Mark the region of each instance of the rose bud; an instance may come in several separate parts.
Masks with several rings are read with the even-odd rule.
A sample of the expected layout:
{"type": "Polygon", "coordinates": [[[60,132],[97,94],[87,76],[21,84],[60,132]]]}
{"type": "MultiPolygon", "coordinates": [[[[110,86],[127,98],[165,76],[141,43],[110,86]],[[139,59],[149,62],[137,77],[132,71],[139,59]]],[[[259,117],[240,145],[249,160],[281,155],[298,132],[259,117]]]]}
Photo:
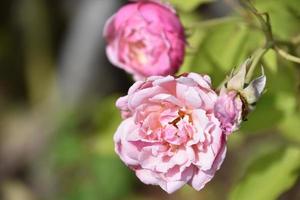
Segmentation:
{"type": "Polygon", "coordinates": [[[104,30],[104,36],[107,42],[106,50],[109,60],[115,65],[123,69],[134,76],[134,80],[141,80],[152,75],[172,75],[178,70],[184,59],[185,47],[185,40],[184,29],[174,9],[169,6],[154,0],[140,1],[133,2],[124,6],[114,15],[107,21],[104,30]]]}
{"type": "Polygon", "coordinates": [[[242,121],[242,113],[243,103],[239,95],[236,91],[231,91],[221,90],[220,95],[215,105],[215,114],[216,116],[221,122],[222,127],[225,133],[226,134],[230,134],[235,131],[238,130],[239,126],[242,121]]]}
{"type": "Polygon", "coordinates": [[[130,88],[127,96],[119,98],[116,104],[121,111],[124,120],[118,128],[114,136],[115,148],[116,153],[120,156],[121,160],[134,171],[139,179],[146,184],[158,185],[167,192],[172,193],[187,183],[197,190],[201,190],[212,178],[222,163],[226,152],[226,136],[222,130],[221,123],[214,113],[214,107],[218,97],[214,90],[211,87],[210,77],[194,73],[190,73],[179,77],[167,76],[168,77],[154,76],[150,77],[145,81],[138,81],[130,88]]]}
{"type": "Polygon", "coordinates": [[[249,112],[253,110],[256,103],[262,94],[265,87],[266,82],[266,78],[262,67],[262,75],[252,81],[248,84],[246,84],[245,80],[247,73],[247,67],[251,64],[250,60],[245,61],[236,73],[232,73],[231,75],[221,89],[218,99],[215,105],[215,114],[220,121],[221,121],[222,127],[226,134],[230,134],[238,129],[242,121],[245,120],[249,112]]]}

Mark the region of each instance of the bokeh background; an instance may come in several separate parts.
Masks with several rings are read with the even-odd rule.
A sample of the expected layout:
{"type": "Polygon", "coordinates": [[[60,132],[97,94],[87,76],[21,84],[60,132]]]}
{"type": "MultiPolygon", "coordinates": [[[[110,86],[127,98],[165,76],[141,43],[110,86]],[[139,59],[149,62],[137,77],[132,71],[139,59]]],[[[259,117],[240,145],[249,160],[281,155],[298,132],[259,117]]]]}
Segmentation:
{"type": "MultiPolygon", "coordinates": [[[[0,200],[142,200],[163,199],[174,200],[193,199],[218,200],[223,199],[242,200],[246,199],[253,200],[300,200],[300,66],[285,60],[272,51],[267,52],[262,62],[268,79],[267,89],[256,109],[243,124],[241,130],[231,136],[228,141],[228,151],[225,161],[213,180],[202,191],[197,192],[187,186],[169,196],[158,187],[143,185],[114,153],[112,137],[121,119],[114,103],[118,97],[125,94],[132,83],[130,76],[110,64],[105,55],[105,43],[102,37],[102,32],[105,20],[127,1],[121,0],[0,0],[0,200]]],[[[191,71],[210,74],[215,88],[233,68],[237,66],[264,44],[264,36],[259,24],[251,14],[244,9],[238,1],[230,0],[171,0],[185,25],[189,43],[185,62],[180,72],[191,71]]],[[[300,56],[300,0],[258,0],[253,3],[260,12],[269,12],[275,38],[282,48],[293,55],[300,56]]]]}

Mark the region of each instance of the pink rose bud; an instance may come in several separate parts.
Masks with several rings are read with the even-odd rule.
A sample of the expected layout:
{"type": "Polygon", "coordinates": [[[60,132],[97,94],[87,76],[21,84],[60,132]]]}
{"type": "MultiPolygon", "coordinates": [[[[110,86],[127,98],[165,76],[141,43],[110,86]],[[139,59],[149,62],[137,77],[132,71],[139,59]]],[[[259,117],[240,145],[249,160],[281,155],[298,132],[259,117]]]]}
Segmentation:
{"type": "Polygon", "coordinates": [[[238,130],[239,126],[242,121],[242,115],[243,103],[239,95],[236,91],[226,91],[222,90],[220,95],[215,105],[215,114],[216,116],[221,122],[222,127],[226,135],[230,134],[235,131],[238,130]]]}
{"type": "Polygon", "coordinates": [[[185,38],[183,26],[180,22],[178,17],[175,12],[169,5],[160,3],[156,0],[149,1],[143,0],[145,1],[136,1],[124,6],[114,15],[107,21],[104,30],[104,36],[107,42],[106,52],[109,59],[113,64],[134,75],[134,79],[140,80],[152,75],[167,75],[176,73],[183,61],[185,50],[185,38]]]}
{"type": "Polygon", "coordinates": [[[214,90],[211,87],[210,78],[194,73],[190,73],[179,77],[167,76],[168,77],[154,76],[150,77],[145,81],[137,81],[129,90],[127,96],[119,98],[116,104],[121,111],[124,120],[118,128],[114,136],[115,148],[116,152],[120,157],[122,161],[134,171],[139,179],[146,184],[158,185],[164,190],[169,193],[176,191],[187,183],[197,190],[201,190],[212,178],[222,163],[226,152],[226,136],[222,130],[221,123],[214,113],[214,107],[218,97],[214,90]]]}
{"type": "Polygon", "coordinates": [[[221,125],[226,134],[228,135],[237,130],[244,118],[245,119],[249,112],[253,110],[256,103],[262,94],[265,87],[266,82],[266,78],[262,67],[262,75],[252,81],[248,84],[245,83],[245,78],[247,74],[247,68],[252,62],[249,60],[243,63],[239,70],[231,75],[221,89],[220,94],[217,101],[215,105],[215,114],[220,121],[221,121],[221,125]]]}

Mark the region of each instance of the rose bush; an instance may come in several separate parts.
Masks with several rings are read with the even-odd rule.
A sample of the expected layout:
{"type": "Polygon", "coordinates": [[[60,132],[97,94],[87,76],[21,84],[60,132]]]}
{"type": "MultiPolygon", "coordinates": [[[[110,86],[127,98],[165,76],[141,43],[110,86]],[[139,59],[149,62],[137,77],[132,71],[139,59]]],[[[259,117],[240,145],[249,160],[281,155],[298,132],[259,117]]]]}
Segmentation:
{"type": "Polygon", "coordinates": [[[115,65],[134,75],[134,79],[138,80],[153,75],[165,75],[174,74],[179,68],[183,61],[185,50],[185,39],[184,30],[182,25],[174,10],[170,7],[161,3],[151,0],[153,1],[139,1],[128,4],[124,6],[114,15],[107,21],[104,30],[104,36],[107,42],[106,50],[109,60],[115,65]]]}
{"type": "Polygon", "coordinates": [[[166,77],[156,76],[150,77],[145,81],[138,81],[130,88],[127,96],[119,98],[116,104],[121,111],[124,120],[118,128],[114,136],[115,150],[125,164],[135,171],[138,178],[143,182],[147,184],[159,185],[161,188],[170,193],[175,191],[187,183],[197,190],[203,188],[206,183],[211,180],[215,173],[219,168],[225,156],[226,148],[226,131],[222,128],[222,124],[215,114],[215,104],[218,98],[217,93],[211,88],[210,77],[194,73],[190,73],[179,77],[168,76],[166,77]]]}

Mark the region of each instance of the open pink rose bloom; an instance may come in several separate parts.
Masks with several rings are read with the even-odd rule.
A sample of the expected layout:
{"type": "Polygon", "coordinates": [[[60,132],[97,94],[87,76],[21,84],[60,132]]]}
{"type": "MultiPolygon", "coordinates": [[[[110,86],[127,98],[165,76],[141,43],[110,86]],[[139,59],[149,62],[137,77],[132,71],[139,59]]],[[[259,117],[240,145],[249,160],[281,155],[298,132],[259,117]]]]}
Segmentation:
{"type": "Polygon", "coordinates": [[[137,1],[124,6],[114,15],[108,20],[104,29],[104,36],[107,42],[106,52],[109,59],[113,64],[123,69],[129,73],[134,75],[134,80],[141,80],[152,75],[171,75],[175,73],[183,62],[185,49],[185,42],[184,29],[175,12],[172,8],[160,3],[157,1],[137,1]]]}
{"type": "MultiPolygon", "coordinates": [[[[226,138],[228,133],[222,121],[228,122],[228,120],[218,119],[215,113],[215,105],[218,100],[218,96],[215,91],[211,88],[210,77],[194,73],[190,73],[179,77],[168,76],[164,77],[156,76],[150,77],[145,81],[138,81],[130,88],[127,96],[119,98],[117,102],[117,107],[121,110],[124,121],[119,126],[114,136],[115,150],[125,164],[135,171],[138,178],[144,183],[149,184],[158,185],[168,193],[174,192],[185,184],[188,184],[197,190],[202,189],[206,183],[210,181],[222,163],[226,152],[226,138]]],[[[240,115],[240,113],[235,113],[235,115],[240,115]]]]}

